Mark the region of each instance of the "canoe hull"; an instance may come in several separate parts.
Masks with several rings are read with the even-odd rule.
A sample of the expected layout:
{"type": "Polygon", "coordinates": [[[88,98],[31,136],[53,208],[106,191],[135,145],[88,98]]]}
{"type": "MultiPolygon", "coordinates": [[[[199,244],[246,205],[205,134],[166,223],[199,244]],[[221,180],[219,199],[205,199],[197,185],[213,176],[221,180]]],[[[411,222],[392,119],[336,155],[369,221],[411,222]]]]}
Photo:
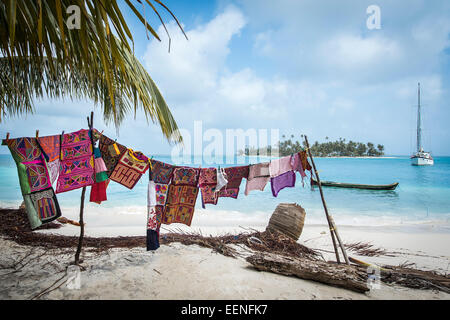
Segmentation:
{"type": "MultiPolygon", "coordinates": [[[[324,186],[329,187],[350,188],[362,189],[371,190],[395,190],[399,183],[395,183],[387,185],[371,185],[359,184],[347,183],[343,183],[328,181],[321,181],[321,185],[324,186]]],[[[315,180],[311,180],[313,185],[317,185],[318,184],[315,180]]]]}

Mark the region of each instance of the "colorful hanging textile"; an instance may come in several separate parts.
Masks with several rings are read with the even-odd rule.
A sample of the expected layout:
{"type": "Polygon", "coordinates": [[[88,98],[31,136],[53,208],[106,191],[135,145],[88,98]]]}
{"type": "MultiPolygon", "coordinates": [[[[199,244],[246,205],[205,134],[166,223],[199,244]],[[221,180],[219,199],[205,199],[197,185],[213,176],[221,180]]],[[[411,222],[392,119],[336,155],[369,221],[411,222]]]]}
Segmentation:
{"type": "Polygon", "coordinates": [[[91,187],[90,198],[90,202],[94,202],[100,204],[102,202],[107,200],[107,195],[106,190],[109,182],[108,178],[107,169],[104,162],[99,148],[94,147],[94,156],[95,178],[95,183],[91,187]]]}
{"type": "Polygon", "coordinates": [[[95,181],[94,161],[92,145],[89,130],[81,129],[81,130],[63,135],[61,145],[60,171],[57,183],[56,193],[61,193],[88,186],[93,185],[95,181]]]}
{"type": "Polygon", "coordinates": [[[169,190],[162,223],[168,224],[175,223],[182,223],[190,226],[192,219],[194,211],[196,200],[198,193],[198,187],[189,185],[176,185],[172,184],[169,186],[169,190]]]}
{"type": "Polygon", "coordinates": [[[151,165],[150,180],[153,180],[155,183],[164,184],[168,185],[170,182],[172,178],[172,174],[175,168],[175,167],[169,164],[165,163],[155,160],[151,159],[151,165]]]}
{"type": "Polygon", "coordinates": [[[155,250],[159,248],[159,231],[165,211],[165,206],[169,189],[169,184],[171,180],[174,167],[168,164],[156,160],[150,159],[150,166],[149,177],[148,204],[147,227],[147,251],[151,250],[155,250]]]}
{"type": "Polygon", "coordinates": [[[96,183],[98,182],[102,182],[107,180],[109,179],[106,171],[104,171],[96,173],[96,183]]]}
{"type": "Polygon", "coordinates": [[[276,177],[287,172],[292,170],[291,160],[291,156],[287,156],[271,161],[270,162],[269,168],[270,176],[271,177],[276,177]]]}
{"type": "Polygon", "coordinates": [[[264,162],[266,163],[261,163],[249,166],[249,173],[246,185],[245,191],[245,195],[247,195],[253,190],[258,190],[263,191],[266,185],[270,179],[269,172],[269,162],[264,162]]]}
{"type": "Polygon", "coordinates": [[[107,169],[101,154],[100,148],[94,147],[94,163],[96,179],[96,183],[102,182],[107,180],[108,178],[107,169]]]}
{"type": "Polygon", "coordinates": [[[157,205],[156,194],[155,182],[150,180],[148,184],[147,203],[148,210],[153,207],[157,205]]]}
{"type": "Polygon", "coordinates": [[[168,191],[169,189],[169,185],[165,184],[155,183],[156,204],[156,205],[160,205],[164,206],[166,203],[168,191]]]}
{"type": "Polygon", "coordinates": [[[217,204],[217,200],[218,198],[216,193],[217,179],[217,168],[200,168],[199,180],[198,184],[201,191],[202,207],[205,208],[205,204],[217,204]]]}
{"type": "Polygon", "coordinates": [[[152,251],[156,250],[160,247],[159,238],[159,232],[151,229],[147,229],[147,251],[152,251]]]}
{"type": "Polygon", "coordinates": [[[51,184],[53,185],[57,180],[59,173],[60,160],[58,159],[47,163],[47,167],[49,172],[50,180],[51,184]]]}
{"type": "Polygon", "coordinates": [[[307,159],[307,152],[305,151],[300,151],[299,153],[301,161],[302,167],[305,170],[311,171],[312,169],[312,168],[307,159]]]}
{"type": "Polygon", "coordinates": [[[34,206],[42,223],[47,223],[52,221],[56,219],[61,216],[60,208],[55,194],[53,188],[48,188],[48,189],[33,193],[29,195],[30,199],[34,206]]]}
{"type": "Polygon", "coordinates": [[[51,187],[51,182],[50,177],[46,163],[44,157],[41,155],[35,160],[27,162],[21,162],[26,168],[27,175],[31,193],[47,189],[51,187]]]}
{"type": "Polygon", "coordinates": [[[127,188],[132,189],[136,184],[149,167],[148,160],[142,153],[138,152],[128,149],[122,156],[110,176],[110,179],[121,184],[127,188]]]}
{"type": "Polygon", "coordinates": [[[50,163],[56,160],[59,160],[60,156],[60,146],[61,136],[59,135],[51,135],[53,136],[38,137],[38,141],[42,149],[47,156],[48,158],[47,162],[50,163]]]}
{"type": "Polygon", "coordinates": [[[99,148],[101,152],[102,158],[106,166],[107,170],[108,178],[115,168],[119,160],[122,156],[127,150],[127,148],[102,134],[99,140],[99,148]]]}
{"type": "Polygon", "coordinates": [[[48,171],[49,171],[50,181],[52,185],[56,182],[59,174],[60,156],[60,147],[61,135],[53,135],[51,136],[46,136],[37,138],[42,151],[46,154],[48,171]]]}
{"type": "Polygon", "coordinates": [[[215,187],[211,185],[206,185],[199,189],[201,190],[202,207],[205,208],[205,204],[212,204],[216,205],[218,201],[218,194],[215,187]]]}
{"type": "Polygon", "coordinates": [[[165,206],[161,205],[156,205],[155,207],[156,217],[157,229],[158,233],[162,222],[162,221],[164,214],[165,206]]]}
{"type": "Polygon", "coordinates": [[[36,139],[32,138],[25,137],[23,138],[11,139],[5,140],[10,150],[15,161],[19,163],[32,161],[38,159],[42,154],[41,148],[39,146],[36,139]]]}
{"type": "Polygon", "coordinates": [[[217,184],[217,169],[215,168],[201,168],[199,178],[198,185],[201,189],[204,186],[216,186],[217,184]]]}
{"type": "Polygon", "coordinates": [[[306,175],[303,168],[300,156],[300,153],[295,153],[297,154],[292,155],[291,159],[291,163],[294,173],[295,171],[300,173],[302,180],[302,184],[304,187],[304,179],[306,176],[306,175]]]}
{"type": "Polygon", "coordinates": [[[184,185],[197,186],[198,184],[199,175],[200,169],[196,168],[186,167],[176,167],[173,173],[172,184],[177,185],[184,185]]]}
{"type": "Polygon", "coordinates": [[[90,202],[94,202],[99,204],[102,202],[107,200],[107,192],[106,192],[109,181],[105,180],[106,181],[98,182],[94,183],[91,187],[90,198],[90,202]]]}
{"type": "Polygon", "coordinates": [[[271,178],[271,185],[272,193],[274,197],[277,197],[279,191],[287,187],[294,187],[295,185],[296,178],[295,173],[294,171],[289,171],[287,172],[282,174],[276,177],[271,178]]]}
{"type": "Polygon", "coordinates": [[[240,184],[241,184],[242,178],[248,178],[249,170],[249,166],[228,167],[224,169],[227,176],[228,181],[227,185],[218,192],[218,197],[230,197],[235,199],[238,197],[240,184]]]}
{"type": "Polygon", "coordinates": [[[51,186],[50,175],[47,167],[46,160],[42,151],[36,138],[30,138],[26,137],[22,138],[4,140],[3,143],[7,145],[16,164],[19,178],[20,186],[23,197],[28,218],[32,229],[34,229],[45,223],[52,221],[61,215],[58,203],[51,186]]]}
{"type": "Polygon", "coordinates": [[[154,181],[150,180],[148,186],[147,209],[148,207],[147,216],[147,251],[151,250],[155,250],[159,248],[159,230],[160,222],[158,222],[158,213],[156,207],[157,207],[156,190],[156,185],[154,181]]]}
{"type": "Polygon", "coordinates": [[[217,171],[217,178],[216,191],[218,191],[220,190],[227,185],[228,181],[224,168],[219,168],[217,171]]]}

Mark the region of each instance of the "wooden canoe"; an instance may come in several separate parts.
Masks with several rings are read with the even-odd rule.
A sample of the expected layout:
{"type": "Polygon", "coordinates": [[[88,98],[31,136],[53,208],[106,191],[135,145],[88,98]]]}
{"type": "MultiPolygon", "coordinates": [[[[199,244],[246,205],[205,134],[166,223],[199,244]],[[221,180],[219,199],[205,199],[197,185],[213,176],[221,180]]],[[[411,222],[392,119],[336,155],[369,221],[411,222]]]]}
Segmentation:
{"type": "MultiPolygon", "coordinates": [[[[324,186],[330,187],[351,188],[363,189],[374,190],[395,190],[399,183],[398,182],[386,185],[368,185],[364,184],[344,183],[328,181],[321,181],[321,185],[324,186]]],[[[312,179],[311,182],[312,185],[318,185],[317,181],[316,181],[312,179]]]]}

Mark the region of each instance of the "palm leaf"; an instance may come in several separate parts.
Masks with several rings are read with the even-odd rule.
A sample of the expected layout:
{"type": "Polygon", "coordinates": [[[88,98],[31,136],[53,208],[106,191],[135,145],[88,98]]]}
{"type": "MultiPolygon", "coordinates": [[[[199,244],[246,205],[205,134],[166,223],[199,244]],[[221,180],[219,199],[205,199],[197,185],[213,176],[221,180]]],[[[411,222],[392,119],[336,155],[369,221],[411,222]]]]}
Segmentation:
{"type": "MultiPolygon", "coordinates": [[[[112,123],[118,128],[125,117],[132,112],[136,116],[139,110],[143,110],[147,120],[159,124],[164,135],[171,141],[181,141],[175,121],[158,88],[144,68],[132,53],[133,38],[116,0],[1,0],[0,5],[0,121],[8,117],[35,112],[34,101],[45,96],[52,98],[70,97],[70,99],[89,98],[101,107],[105,120],[112,123]],[[65,23],[67,8],[74,4],[78,5],[81,12],[81,30],[70,30],[65,23]]],[[[158,34],[147,22],[133,3],[141,0],[125,0],[128,6],[156,39],[160,39],[158,34]]],[[[147,1],[164,26],[161,16],[153,5],[147,1]]],[[[167,7],[162,5],[172,15],[167,7]]]]}

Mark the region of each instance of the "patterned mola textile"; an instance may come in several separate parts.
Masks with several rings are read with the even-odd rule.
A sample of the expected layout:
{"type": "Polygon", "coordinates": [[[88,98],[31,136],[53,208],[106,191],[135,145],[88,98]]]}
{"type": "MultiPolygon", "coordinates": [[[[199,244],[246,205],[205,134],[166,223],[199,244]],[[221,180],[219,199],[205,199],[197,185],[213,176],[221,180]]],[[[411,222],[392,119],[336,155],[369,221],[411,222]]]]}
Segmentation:
{"type": "Polygon", "coordinates": [[[212,204],[216,205],[218,201],[218,192],[216,192],[216,190],[214,186],[210,185],[206,185],[201,188],[200,187],[201,192],[202,206],[204,209],[206,204],[212,204]]]}
{"type": "Polygon", "coordinates": [[[198,183],[200,169],[196,168],[186,167],[176,167],[173,173],[172,184],[179,185],[188,185],[197,187],[198,183]]]}
{"type": "Polygon", "coordinates": [[[156,200],[156,204],[159,205],[165,205],[166,203],[167,196],[169,187],[169,185],[165,184],[155,183],[156,200]]]}
{"type": "Polygon", "coordinates": [[[48,162],[47,165],[49,172],[51,182],[52,186],[57,180],[59,174],[60,160],[58,159],[51,162],[48,162]]]}
{"type": "Polygon", "coordinates": [[[216,205],[218,197],[216,192],[217,178],[217,168],[201,168],[200,171],[199,180],[198,184],[201,190],[202,207],[205,208],[205,204],[212,204],[216,205]]]}
{"type": "Polygon", "coordinates": [[[56,219],[61,216],[60,207],[55,194],[53,188],[48,188],[48,189],[30,194],[30,198],[35,208],[42,223],[47,223],[56,219]]]}
{"type": "Polygon", "coordinates": [[[4,144],[7,144],[17,167],[20,185],[27,213],[31,228],[34,229],[45,223],[52,221],[61,215],[58,203],[51,186],[50,176],[45,157],[39,144],[37,138],[26,138],[9,139],[4,141],[4,144]]]}
{"type": "Polygon", "coordinates": [[[33,161],[26,162],[22,162],[23,165],[25,165],[29,184],[30,186],[30,193],[35,192],[50,188],[51,186],[51,182],[49,172],[45,161],[43,156],[40,156],[39,158],[33,161]]]}
{"type": "Polygon", "coordinates": [[[194,212],[195,205],[198,192],[198,187],[189,185],[178,185],[170,184],[169,190],[162,223],[168,224],[175,223],[182,223],[190,226],[194,212]]]}
{"type": "Polygon", "coordinates": [[[115,168],[119,160],[122,156],[127,150],[127,148],[104,135],[101,135],[99,143],[99,148],[101,152],[102,158],[106,166],[107,170],[108,178],[115,168]]]}
{"type": "Polygon", "coordinates": [[[95,183],[95,176],[93,150],[89,130],[82,129],[78,131],[62,135],[60,162],[60,171],[57,183],[56,193],[61,193],[92,185],[95,183]]]}
{"type": "Polygon", "coordinates": [[[215,168],[201,168],[200,171],[199,180],[198,185],[200,188],[207,185],[212,186],[216,186],[217,184],[217,169],[215,168]]]}
{"type": "Polygon", "coordinates": [[[60,139],[61,139],[60,135],[51,135],[53,136],[38,137],[38,141],[42,149],[47,156],[48,158],[47,162],[52,162],[56,160],[59,160],[60,156],[60,139]]]}
{"type": "Polygon", "coordinates": [[[238,197],[240,184],[243,178],[248,178],[249,170],[249,166],[228,167],[224,169],[227,176],[228,181],[227,185],[218,192],[218,197],[230,197],[235,199],[238,197]]]}
{"type": "Polygon", "coordinates": [[[50,177],[51,184],[55,183],[59,174],[60,154],[60,149],[61,135],[53,135],[51,136],[37,137],[40,146],[42,150],[46,156],[47,160],[47,165],[50,177]]]}
{"type": "Polygon", "coordinates": [[[175,166],[155,160],[151,159],[151,165],[150,180],[152,180],[156,183],[164,184],[168,185],[171,181],[173,172],[175,168],[175,166]]]}
{"type": "Polygon", "coordinates": [[[134,187],[141,177],[147,170],[149,167],[148,158],[144,156],[140,153],[135,152],[130,149],[122,155],[122,156],[110,176],[110,179],[130,189],[134,187]]]}

